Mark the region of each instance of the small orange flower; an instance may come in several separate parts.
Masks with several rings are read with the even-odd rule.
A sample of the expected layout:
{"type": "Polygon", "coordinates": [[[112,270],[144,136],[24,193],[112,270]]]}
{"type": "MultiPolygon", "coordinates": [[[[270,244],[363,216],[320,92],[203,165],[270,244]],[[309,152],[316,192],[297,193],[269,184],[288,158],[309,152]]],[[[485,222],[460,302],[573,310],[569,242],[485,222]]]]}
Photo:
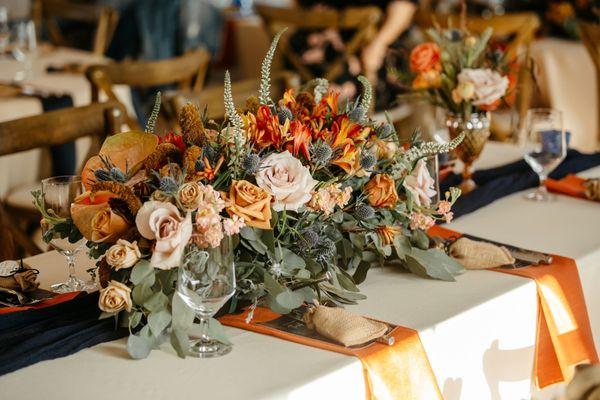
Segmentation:
{"type": "Polygon", "coordinates": [[[347,174],[351,175],[355,173],[355,169],[356,161],[358,153],[356,146],[350,141],[344,145],[341,155],[331,162],[336,165],[343,169],[347,174]]]}

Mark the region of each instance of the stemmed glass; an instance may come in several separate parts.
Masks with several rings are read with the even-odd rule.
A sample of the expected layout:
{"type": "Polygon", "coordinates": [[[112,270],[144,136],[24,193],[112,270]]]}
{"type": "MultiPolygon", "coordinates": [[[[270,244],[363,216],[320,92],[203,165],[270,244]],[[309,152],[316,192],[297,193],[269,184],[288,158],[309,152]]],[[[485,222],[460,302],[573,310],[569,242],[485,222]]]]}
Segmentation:
{"type": "MultiPolygon", "coordinates": [[[[71,219],[71,205],[76,197],[81,194],[84,190],[80,176],[59,176],[49,178],[42,180],[42,189],[44,209],[62,218],[71,219]]],[[[82,238],[75,242],[71,242],[68,237],[61,238],[59,233],[53,231],[49,244],[66,258],[69,272],[69,276],[66,282],[55,284],[51,286],[54,291],[60,293],[64,293],[89,289],[90,285],[77,277],[75,274],[75,256],[81,249],[85,243],[85,239],[82,238]]],[[[41,223],[42,231],[46,236],[50,227],[47,223],[41,223]]]]}
{"type": "Polygon", "coordinates": [[[24,70],[19,72],[15,78],[17,81],[31,78],[33,73],[33,63],[37,50],[37,40],[35,26],[33,21],[30,20],[17,23],[14,27],[14,40],[13,55],[17,61],[23,64],[24,70]]]}
{"type": "Polygon", "coordinates": [[[229,236],[224,237],[218,247],[205,249],[198,246],[199,240],[199,235],[194,233],[183,251],[177,287],[178,294],[187,305],[195,311],[200,321],[200,338],[192,343],[190,350],[190,355],[201,358],[215,357],[227,354],[231,351],[231,345],[219,341],[210,337],[209,332],[209,320],[227,301],[235,292],[236,283],[232,244],[229,236]]]}
{"type": "Polygon", "coordinates": [[[540,186],[536,189],[525,194],[525,198],[536,201],[548,201],[553,198],[546,189],[545,182],[548,176],[562,161],[566,156],[567,150],[566,137],[563,126],[562,114],[560,110],[539,108],[529,110],[527,114],[526,136],[524,143],[524,159],[539,176],[540,186]]]}

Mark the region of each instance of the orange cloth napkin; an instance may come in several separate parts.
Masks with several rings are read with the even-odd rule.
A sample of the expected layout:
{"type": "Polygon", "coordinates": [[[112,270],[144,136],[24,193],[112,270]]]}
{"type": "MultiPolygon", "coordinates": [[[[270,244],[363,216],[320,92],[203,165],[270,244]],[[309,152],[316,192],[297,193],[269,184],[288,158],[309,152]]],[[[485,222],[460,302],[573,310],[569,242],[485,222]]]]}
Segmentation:
{"type": "Polygon", "coordinates": [[[349,348],[333,343],[315,338],[298,335],[269,326],[263,324],[272,321],[282,316],[266,308],[259,307],[255,309],[253,318],[250,323],[245,322],[248,312],[234,315],[229,314],[219,318],[220,322],[226,325],[277,337],[283,339],[306,345],[357,357],[362,361],[367,391],[367,398],[372,400],[391,399],[441,400],[442,396],[417,331],[411,329],[398,326],[389,334],[395,338],[395,344],[390,346],[375,342],[360,348],[349,348]]]}
{"type": "MultiPolygon", "coordinates": [[[[553,263],[549,265],[544,265],[515,269],[506,269],[498,268],[490,270],[533,279],[536,283],[538,295],[538,313],[534,373],[535,381],[538,388],[542,388],[557,382],[568,381],[572,378],[575,365],[583,363],[598,363],[598,357],[594,343],[584,296],[575,260],[569,258],[553,255],[553,263]]],[[[428,233],[438,236],[445,238],[461,236],[458,233],[435,225],[428,233]]]]}
{"type": "Polygon", "coordinates": [[[575,197],[586,198],[585,193],[585,188],[583,184],[586,180],[585,179],[572,174],[568,174],[565,178],[559,180],[547,179],[546,182],[546,186],[549,191],[564,194],[575,197]]]}
{"type": "Polygon", "coordinates": [[[41,309],[65,302],[73,299],[83,292],[77,291],[79,292],[75,292],[60,294],[51,298],[28,306],[24,306],[6,307],[0,308],[0,315],[5,314],[22,311],[34,309],[41,309]]]}

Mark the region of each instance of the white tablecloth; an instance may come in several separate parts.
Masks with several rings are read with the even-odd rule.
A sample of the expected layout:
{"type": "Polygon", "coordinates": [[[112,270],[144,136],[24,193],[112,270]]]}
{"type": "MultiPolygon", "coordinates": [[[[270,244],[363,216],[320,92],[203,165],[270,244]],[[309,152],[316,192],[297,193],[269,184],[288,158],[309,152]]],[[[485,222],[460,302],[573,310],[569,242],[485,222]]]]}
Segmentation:
{"type": "MultiPolygon", "coordinates": [[[[83,394],[89,399],[122,398],[145,399],[364,399],[364,384],[361,366],[358,359],[228,327],[228,332],[235,346],[230,355],[214,360],[178,359],[171,350],[153,352],[147,360],[133,361],[127,357],[124,340],[102,344],[58,360],[42,362],[0,378],[0,397],[10,399],[71,399],[83,394]]],[[[446,399],[530,399],[537,310],[537,296],[534,282],[524,278],[487,271],[470,271],[459,277],[455,283],[427,280],[390,268],[371,270],[361,289],[369,298],[350,309],[359,313],[417,329],[443,393],[446,399]]],[[[450,225],[452,229],[528,248],[569,256],[577,260],[596,344],[600,346],[600,293],[597,289],[600,279],[600,206],[596,203],[559,195],[557,201],[545,204],[530,203],[517,193],[461,218],[450,225]]],[[[41,271],[41,278],[46,284],[65,278],[66,268],[58,254],[51,252],[27,260],[41,271]]],[[[518,150],[505,148],[503,162],[519,157],[518,150]]],[[[583,176],[600,176],[600,167],[584,172],[583,176]]],[[[492,157],[503,152],[491,145],[487,150],[492,157]]],[[[81,272],[89,262],[83,256],[78,264],[81,272]]],[[[538,398],[547,398],[549,391],[533,394],[538,398]]]]}
{"type": "MultiPolygon", "coordinates": [[[[67,94],[71,96],[75,106],[83,106],[91,103],[91,92],[90,85],[84,75],[71,73],[47,73],[45,69],[49,66],[59,67],[71,63],[77,63],[88,65],[107,62],[106,58],[96,56],[90,52],[69,48],[53,48],[45,47],[40,48],[40,53],[33,63],[31,76],[22,82],[53,94],[67,94]]],[[[0,157],[0,198],[4,197],[9,191],[19,186],[39,181],[40,175],[40,163],[42,151],[38,149],[12,155],[0,157]],[[13,171],[20,171],[16,175],[13,171]]],[[[43,112],[39,99],[29,97],[7,98],[0,97],[0,122],[36,115],[43,112]]],[[[10,83],[23,68],[22,64],[12,59],[0,59],[0,83],[10,83]]],[[[77,140],[77,165],[81,165],[90,145],[89,137],[77,140]]],[[[114,89],[117,95],[132,112],[130,90],[125,86],[118,86],[114,89]]]]}

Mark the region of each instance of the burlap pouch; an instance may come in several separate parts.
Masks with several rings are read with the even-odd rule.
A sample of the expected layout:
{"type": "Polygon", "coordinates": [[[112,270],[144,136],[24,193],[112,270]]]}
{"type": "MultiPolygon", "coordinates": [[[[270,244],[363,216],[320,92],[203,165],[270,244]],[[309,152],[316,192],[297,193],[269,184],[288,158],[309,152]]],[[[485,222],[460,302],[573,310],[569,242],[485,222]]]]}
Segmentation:
{"type": "Polygon", "coordinates": [[[596,201],[600,201],[600,181],[599,177],[594,179],[588,179],[584,184],[585,188],[585,194],[588,199],[596,201]]]}
{"type": "Polygon", "coordinates": [[[347,347],[351,346],[360,345],[379,338],[386,334],[388,327],[386,324],[368,319],[350,312],[342,308],[336,307],[326,307],[318,304],[311,308],[304,316],[304,321],[310,329],[316,330],[320,335],[337,342],[347,347]]]}
{"type": "Polygon", "coordinates": [[[37,280],[38,271],[34,269],[31,269],[28,265],[24,264],[22,270],[9,276],[0,276],[0,287],[1,287],[22,292],[29,292],[34,290],[38,288],[39,284],[36,280],[37,280]]]}
{"type": "Polygon", "coordinates": [[[472,270],[493,268],[512,264],[516,261],[509,251],[504,247],[481,241],[476,241],[466,238],[460,238],[449,246],[449,255],[466,268],[472,270]]]}
{"type": "Polygon", "coordinates": [[[586,365],[577,365],[574,376],[570,383],[567,385],[565,393],[565,400],[600,400],[600,365],[596,364],[597,365],[584,364],[586,365]]]}

